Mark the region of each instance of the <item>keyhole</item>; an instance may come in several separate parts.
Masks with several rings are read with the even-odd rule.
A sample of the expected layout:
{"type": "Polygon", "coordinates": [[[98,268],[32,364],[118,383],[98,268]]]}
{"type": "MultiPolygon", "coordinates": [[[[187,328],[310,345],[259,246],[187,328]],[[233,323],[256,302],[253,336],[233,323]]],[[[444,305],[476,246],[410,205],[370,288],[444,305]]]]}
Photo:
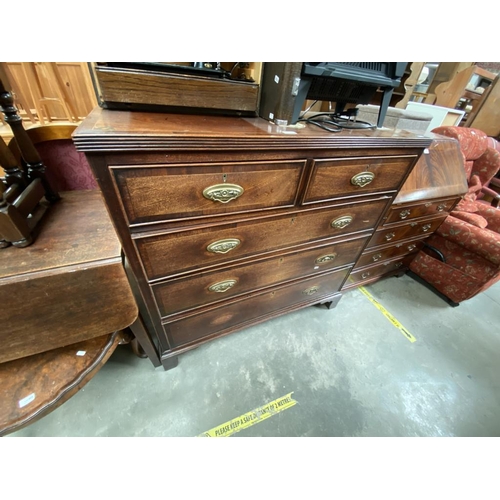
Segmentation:
{"type": "Polygon", "coordinates": [[[223,182],[226,183],[227,179],[227,174],[223,174],[223,182]]]}

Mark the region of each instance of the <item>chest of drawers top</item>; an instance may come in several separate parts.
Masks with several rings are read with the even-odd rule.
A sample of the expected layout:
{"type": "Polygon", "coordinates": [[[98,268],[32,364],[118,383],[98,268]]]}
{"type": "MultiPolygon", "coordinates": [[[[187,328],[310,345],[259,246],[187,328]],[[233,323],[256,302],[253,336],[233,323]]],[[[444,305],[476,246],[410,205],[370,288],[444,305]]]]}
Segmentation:
{"type": "Polygon", "coordinates": [[[238,150],[245,146],[252,149],[325,148],[393,148],[426,147],[432,142],[429,137],[415,134],[402,130],[381,129],[345,130],[339,133],[331,133],[311,125],[300,127],[280,127],[260,118],[245,118],[224,116],[192,115],[118,111],[95,108],[77,129],[74,135],[74,142],[80,151],[136,151],[156,151],[164,149],[197,150],[206,150],[212,147],[238,150]]]}

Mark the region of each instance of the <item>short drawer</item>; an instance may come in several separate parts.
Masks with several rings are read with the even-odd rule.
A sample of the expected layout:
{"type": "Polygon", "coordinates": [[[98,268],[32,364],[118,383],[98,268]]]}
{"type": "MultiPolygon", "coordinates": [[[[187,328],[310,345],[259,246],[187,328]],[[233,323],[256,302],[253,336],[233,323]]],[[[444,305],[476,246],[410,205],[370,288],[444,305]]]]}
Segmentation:
{"type": "Polygon", "coordinates": [[[432,234],[441,224],[446,217],[442,217],[426,221],[412,222],[399,226],[381,230],[377,230],[371,239],[366,249],[393,242],[396,242],[403,239],[421,236],[425,237],[432,234]]]}
{"type": "Polygon", "coordinates": [[[344,290],[351,287],[360,285],[363,283],[372,281],[385,275],[396,272],[400,270],[402,271],[406,269],[417,254],[413,253],[399,259],[384,262],[378,265],[361,269],[351,272],[342,289],[344,290]]]}
{"type": "Polygon", "coordinates": [[[161,316],[164,317],[182,311],[221,301],[231,297],[288,281],[320,273],[349,264],[353,264],[367,241],[368,237],[364,237],[348,241],[319,246],[312,249],[283,254],[284,255],[232,266],[221,271],[214,271],[201,273],[184,278],[174,279],[164,283],[154,284],[153,289],[161,316]]]}
{"type": "Polygon", "coordinates": [[[303,200],[303,204],[317,203],[341,197],[354,196],[383,191],[392,191],[398,189],[405,177],[416,156],[399,156],[395,157],[366,157],[347,159],[335,159],[315,160],[310,181],[303,200]]]}
{"type": "Polygon", "coordinates": [[[316,241],[374,228],[389,199],[379,199],[373,201],[340,205],[326,209],[291,212],[286,215],[265,217],[253,220],[245,220],[198,229],[175,232],[147,237],[137,237],[135,241],[149,279],[154,280],[218,265],[240,259],[294,247],[316,241]]]}
{"type": "Polygon", "coordinates": [[[270,317],[281,312],[285,309],[289,309],[303,305],[318,303],[336,293],[339,289],[349,271],[349,267],[334,272],[307,279],[287,285],[283,285],[266,291],[225,303],[219,307],[203,310],[196,314],[164,325],[164,330],[175,348],[195,341],[226,333],[270,317]]]}
{"type": "Polygon", "coordinates": [[[248,162],[225,164],[197,164],[145,166],[115,166],[111,167],[129,223],[135,224],[177,219],[194,218],[222,214],[244,212],[269,208],[290,207],[296,203],[298,189],[305,164],[305,160],[289,161],[248,162]]]}
{"type": "Polygon", "coordinates": [[[354,269],[358,269],[367,266],[373,265],[379,262],[403,256],[409,254],[417,252],[423,247],[423,240],[409,240],[397,243],[391,246],[370,251],[365,251],[356,263],[354,269]]]}
{"type": "Polygon", "coordinates": [[[394,223],[421,217],[439,214],[440,213],[447,214],[454,206],[457,201],[456,197],[451,199],[433,201],[429,201],[425,203],[419,203],[408,205],[393,206],[388,213],[387,218],[384,222],[384,224],[394,223]]]}

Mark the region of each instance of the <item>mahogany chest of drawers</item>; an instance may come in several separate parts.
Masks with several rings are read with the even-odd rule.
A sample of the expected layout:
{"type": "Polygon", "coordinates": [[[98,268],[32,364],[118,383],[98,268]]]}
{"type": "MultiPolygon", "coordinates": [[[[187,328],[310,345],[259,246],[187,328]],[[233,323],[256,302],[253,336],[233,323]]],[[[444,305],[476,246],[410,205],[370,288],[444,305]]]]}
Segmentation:
{"type": "MultiPolygon", "coordinates": [[[[392,258],[403,254],[386,248],[389,238],[385,230],[375,232],[424,149],[430,145],[432,139],[401,131],[379,130],[349,131],[333,134],[309,125],[303,128],[281,128],[259,118],[196,116],[103,110],[96,108],[75,132],[74,141],[79,150],[84,151],[97,179],[124,250],[129,274],[147,330],[139,342],[154,346],[165,368],[175,366],[178,354],[213,339],[287,312],[311,305],[338,301],[346,280],[373,259],[373,252],[392,258]],[[358,257],[363,253],[364,262],[358,263],[358,257]]],[[[386,219],[387,230],[401,236],[408,245],[426,229],[402,227],[397,214],[386,219]]]]}

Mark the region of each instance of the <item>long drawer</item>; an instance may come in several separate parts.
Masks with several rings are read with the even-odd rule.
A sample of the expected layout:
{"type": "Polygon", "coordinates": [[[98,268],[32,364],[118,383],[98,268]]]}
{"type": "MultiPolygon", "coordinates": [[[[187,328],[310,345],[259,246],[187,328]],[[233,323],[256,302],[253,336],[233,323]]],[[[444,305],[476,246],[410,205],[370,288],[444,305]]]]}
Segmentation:
{"type": "Polygon", "coordinates": [[[165,331],[175,348],[201,339],[224,333],[228,330],[248,325],[262,318],[271,316],[275,312],[277,316],[285,308],[321,302],[322,298],[327,298],[336,293],[347,275],[349,268],[345,268],[337,271],[267,290],[245,298],[238,299],[222,305],[164,325],[165,331]]]}
{"type": "Polygon", "coordinates": [[[420,203],[400,205],[394,205],[390,210],[384,223],[384,224],[395,223],[420,217],[436,215],[440,213],[447,214],[452,209],[458,198],[454,198],[442,199],[429,201],[425,203],[420,203]]]}
{"type": "Polygon", "coordinates": [[[422,248],[423,244],[423,240],[416,240],[405,240],[386,247],[364,252],[362,256],[357,260],[354,270],[367,266],[376,264],[376,263],[395,258],[416,252],[422,248]]]}
{"type": "Polygon", "coordinates": [[[420,222],[410,222],[400,226],[376,231],[372,237],[367,247],[368,249],[376,246],[398,241],[403,239],[421,236],[425,237],[432,234],[441,224],[446,217],[429,220],[425,220],[420,222]]]}
{"type": "Polygon", "coordinates": [[[319,210],[309,210],[289,213],[285,215],[265,217],[253,220],[245,220],[198,229],[167,233],[154,236],[137,237],[135,241],[149,279],[154,280],[214,266],[255,255],[268,253],[346,234],[373,229],[390,199],[386,196],[370,201],[341,205],[319,210]]]}
{"type": "Polygon", "coordinates": [[[170,165],[148,166],[115,166],[111,167],[129,223],[134,224],[209,216],[214,215],[293,206],[296,202],[300,182],[306,160],[290,161],[246,162],[236,163],[170,165]]]}
{"type": "Polygon", "coordinates": [[[342,289],[344,290],[356,286],[373,281],[386,275],[391,274],[404,269],[409,266],[415,255],[415,253],[413,253],[394,260],[386,261],[377,265],[360,269],[352,272],[346,281],[342,289]]]}
{"type": "Polygon", "coordinates": [[[222,270],[200,273],[183,278],[174,279],[167,282],[155,284],[153,289],[161,316],[164,317],[182,311],[221,301],[234,296],[310,275],[322,273],[329,270],[354,263],[367,241],[368,236],[352,240],[324,245],[309,250],[299,251],[283,254],[279,256],[227,267],[222,270]]]}
{"type": "Polygon", "coordinates": [[[392,191],[397,189],[405,177],[411,164],[417,157],[410,155],[409,156],[387,157],[366,157],[347,159],[335,159],[315,160],[310,181],[303,200],[303,204],[316,203],[345,196],[356,196],[383,191],[392,191]]]}

